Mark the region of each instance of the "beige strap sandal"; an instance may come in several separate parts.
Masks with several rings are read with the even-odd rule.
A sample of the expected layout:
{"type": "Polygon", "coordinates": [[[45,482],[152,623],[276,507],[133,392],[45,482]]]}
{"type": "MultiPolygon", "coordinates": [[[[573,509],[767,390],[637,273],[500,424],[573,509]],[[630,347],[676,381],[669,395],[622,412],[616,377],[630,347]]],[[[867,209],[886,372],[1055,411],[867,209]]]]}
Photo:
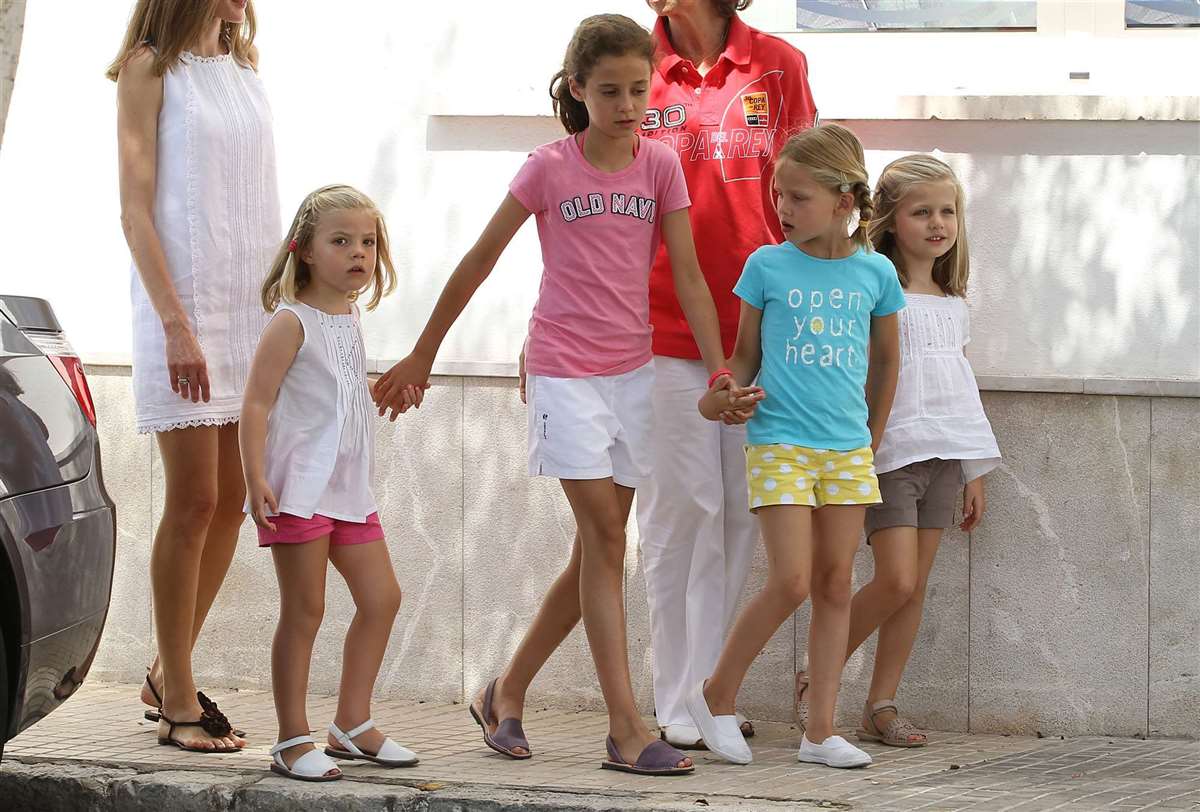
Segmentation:
{"type": "Polygon", "coordinates": [[[808,715],[808,700],[806,696],[809,685],[809,678],[806,671],[798,671],[795,677],[794,704],[793,710],[794,718],[798,728],[803,734],[806,730],[808,715]]]}
{"type": "Polygon", "coordinates": [[[888,746],[908,748],[921,747],[927,745],[927,735],[908,721],[900,718],[894,699],[885,699],[866,706],[863,724],[856,734],[860,741],[877,742],[888,746]],[[875,721],[875,717],[886,710],[898,714],[880,730],[875,721]]]}

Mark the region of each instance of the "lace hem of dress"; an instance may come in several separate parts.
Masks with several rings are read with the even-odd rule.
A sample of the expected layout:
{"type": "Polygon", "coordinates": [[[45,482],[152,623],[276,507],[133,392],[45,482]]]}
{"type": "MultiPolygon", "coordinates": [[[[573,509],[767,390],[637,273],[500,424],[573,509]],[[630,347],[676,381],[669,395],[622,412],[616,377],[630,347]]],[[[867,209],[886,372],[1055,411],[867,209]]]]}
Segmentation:
{"type": "Polygon", "coordinates": [[[229,415],[218,417],[211,417],[181,420],[170,420],[138,426],[136,430],[138,434],[144,434],[171,431],[175,429],[208,426],[221,426],[238,422],[241,415],[229,415]]]}

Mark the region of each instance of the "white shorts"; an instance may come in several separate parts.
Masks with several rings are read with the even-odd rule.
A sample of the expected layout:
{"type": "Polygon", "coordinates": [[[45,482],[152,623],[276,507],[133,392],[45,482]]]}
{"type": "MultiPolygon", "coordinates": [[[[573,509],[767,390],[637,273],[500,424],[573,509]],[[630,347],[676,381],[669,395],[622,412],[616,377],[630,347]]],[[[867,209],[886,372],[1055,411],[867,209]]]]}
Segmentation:
{"type": "Polygon", "coordinates": [[[649,438],[653,423],[652,395],[654,384],[654,361],[640,367],[621,375],[568,378],[527,375],[527,389],[530,474],[565,479],[601,479],[610,477],[619,485],[636,489],[651,476],[653,456],[649,438]]]}

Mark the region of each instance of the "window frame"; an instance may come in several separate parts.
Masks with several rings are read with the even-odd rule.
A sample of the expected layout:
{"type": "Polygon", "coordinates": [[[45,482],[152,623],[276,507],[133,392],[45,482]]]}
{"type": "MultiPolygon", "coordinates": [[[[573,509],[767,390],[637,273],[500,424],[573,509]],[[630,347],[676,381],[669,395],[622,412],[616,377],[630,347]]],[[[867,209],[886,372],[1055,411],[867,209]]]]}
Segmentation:
{"type": "Polygon", "coordinates": [[[972,36],[980,34],[1037,34],[1116,36],[1158,36],[1199,31],[1197,26],[1147,27],[1128,28],[1125,23],[1125,0],[1091,0],[1087,3],[1076,0],[1036,0],[1036,28],[986,29],[889,29],[877,31],[827,31],[797,28],[795,24],[796,0],[757,0],[742,14],[748,21],[774,33],[831,36],[866,33],[879,35],[925,33],[947,35],[972,36]]]}
{"type": "Polygon", "coordinates": [[[1027,33],[1036,31],[1037,3],[1033,2],[1034,8],[1035,22],[1034,26],[1012,26],[1000,27],[980,26],[976,27],[964,26],[947,27],[923,26],[904,28],[883,28],[874,30],[866,28],[800,28],[794,24],[796,0],[792,0],[790,4],[792,10],[793,28],[797,33],[812,34],[843,34],[852,33],[856,34],[923,33],[998,33],[1021,32],[1027,33]]]}

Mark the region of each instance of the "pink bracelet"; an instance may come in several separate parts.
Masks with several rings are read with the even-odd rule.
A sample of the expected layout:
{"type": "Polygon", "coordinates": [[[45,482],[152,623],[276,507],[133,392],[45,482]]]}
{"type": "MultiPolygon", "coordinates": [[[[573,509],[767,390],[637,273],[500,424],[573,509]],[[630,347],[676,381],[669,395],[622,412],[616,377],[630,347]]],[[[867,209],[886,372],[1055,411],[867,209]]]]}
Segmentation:
{"type": "Polygon", "coordinates": [[[728,375],[733,378],[733,371],[727,368],[720,368],[711,375],[708,380],[707,387],[711,388],[716,380],[723,375],[728,375]]]}

